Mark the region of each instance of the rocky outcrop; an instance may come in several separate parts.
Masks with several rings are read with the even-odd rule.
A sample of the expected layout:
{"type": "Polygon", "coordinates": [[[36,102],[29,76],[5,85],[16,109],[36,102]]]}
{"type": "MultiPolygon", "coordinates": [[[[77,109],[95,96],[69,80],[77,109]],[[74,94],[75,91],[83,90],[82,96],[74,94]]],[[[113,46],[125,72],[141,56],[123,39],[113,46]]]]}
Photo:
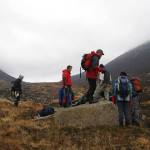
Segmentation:
{"type": "Polygon", "coordinates": [[[105,101],[100,101],[100,102],[93,104],[86,104],[70,108],[68,108],[60,110],[56,113],[55,120],[58,125],[66,127],[66,126],[82,128],[94,126],[102,126],[100,125],[113,126],[118,125],[118,112],[116,106],[114,106],[111,102],[105,101]]]}

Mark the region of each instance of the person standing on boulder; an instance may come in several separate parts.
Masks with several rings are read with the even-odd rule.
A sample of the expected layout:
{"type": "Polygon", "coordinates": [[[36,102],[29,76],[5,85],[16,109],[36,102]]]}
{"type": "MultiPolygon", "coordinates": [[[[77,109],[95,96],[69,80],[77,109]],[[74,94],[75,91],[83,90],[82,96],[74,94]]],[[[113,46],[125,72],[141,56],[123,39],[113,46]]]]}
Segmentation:
{"type": "Polygon", "coordinates": [[[100,49],[99,48],[96,52],[92,51],[94,52],[91,52],[91,63],[89,67],[86,71],[86,77],[88,81],[89,87],[89,88],[86,94],[85,95],[86,101],[89,101],[90,105],[91,103],[95,103],[95,101],[93,99],[93,95],[95,91],[96,87],[96,83],[98,76],[99,72],[101,72],[102,71],[100,67],[99,66],[99,60],[101,59],[102,55],[104,55],[103,51],[100,49]]]}
{"type": "Polygon", "coordinates": [[[119,126],[122,127],[124,126],[124,118],[125,120],[125,126],[130,126],[131,124],[131,119],[130,106],[130,102],[132,98],[132,85],[129,79],[128,78],[127,73],[125,72],[121,72],[120,75],[116,81],[114,87],[114,96],[116,97],[118,110],[119,116],[119,126]]]}
{"type": "Polygon", "coordinates": [[[18,79],[15,80],[11,89],[11,96],[15,98],[15,100],[14,105],[17,106],[18,106],[18,102],[19,103],[22,92],[22,81],[24,77],[21,75],[19,75],[18,79]]]}
{"type": "Polygon", "coordinates": [[[71,100],[74,100],[74,93],[72,89],[72,82],[71,75],[72,67],[73,66],[69,65],[68,64],[67,69],[63,70],[62,75],[62,82],[63,86],[65,89],[66,96],[67,94],[71,94],[71,100]]]}

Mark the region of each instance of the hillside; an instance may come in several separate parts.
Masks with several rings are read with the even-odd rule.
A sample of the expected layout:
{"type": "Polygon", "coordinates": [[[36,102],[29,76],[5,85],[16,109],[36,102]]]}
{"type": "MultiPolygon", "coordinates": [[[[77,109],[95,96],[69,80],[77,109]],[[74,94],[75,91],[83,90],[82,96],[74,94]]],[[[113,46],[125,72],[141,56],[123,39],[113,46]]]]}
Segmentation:
{"type": "MultiPolygon", "coordinates": [[[[150,59],[150,42],[148,42],[135,48],[131,50],[130,50],[122,55],[118,57],[106,65],[106,66],[111,73],[113,77],[116,77],[121,71],[125,71],[130,75],[137,75],[142,77],[144,75],[149,75],[148,73],[150,73],[150,63],[149,65],[150,59]]],[[[150,75],[149,77],[150,80],[150,75]]]]}
{"type": "Polygon", "coordinates": [[[16,79],[15,78],[11,76],[4,72],[5,71],[0,70],[0,80],[12,81],[16,79]]]}
{"type": "MultiPolygon", "coordinates": [[[[41,109],[42,105],[38,103],[34,103],[29,101],[23,102],[20,104],[19,108],[14,107],[10,102],[5,99],[1,99],[0,102],[0,135],[0,150],[30,150],[28,149],[35,150],[77,150],[81,149],[106,150],[131,150],[129,149],[138,150],[146,150],[150,149],[150,130],[148,122],[146,124],[143,122],[141,127],[123,128],[119,128],[116,126],[108,127],[106,126],[92,127],[82,129],[74,127],[58,127],[55,123],[53,118],[48,119],[44,120],[35,121],[32,117],[37,110],[41,109]]],[[[149,116],[149,111],[144,108],[144,114],[149,116]]],[[[150,103],[149,101],[145,101],[145,106],[149,107],[150,103]]]]}

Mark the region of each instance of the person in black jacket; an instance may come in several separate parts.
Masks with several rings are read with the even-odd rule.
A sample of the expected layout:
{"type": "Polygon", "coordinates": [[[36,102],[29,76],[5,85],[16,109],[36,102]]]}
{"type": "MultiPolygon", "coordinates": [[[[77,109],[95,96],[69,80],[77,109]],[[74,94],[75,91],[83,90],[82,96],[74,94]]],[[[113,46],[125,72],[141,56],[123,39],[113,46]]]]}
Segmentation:
{"type": "Polygon", "coordinates": [[[22,93],[22,81],[24,77],[21,75],[19,75],[18,79],[16,79],[13,83],[13,85],[11,89],[11,97],[15,98],[15,100],[14,105],[17,106],[18,106],[18,102],[20,101],[20,97],[22,93]]]}

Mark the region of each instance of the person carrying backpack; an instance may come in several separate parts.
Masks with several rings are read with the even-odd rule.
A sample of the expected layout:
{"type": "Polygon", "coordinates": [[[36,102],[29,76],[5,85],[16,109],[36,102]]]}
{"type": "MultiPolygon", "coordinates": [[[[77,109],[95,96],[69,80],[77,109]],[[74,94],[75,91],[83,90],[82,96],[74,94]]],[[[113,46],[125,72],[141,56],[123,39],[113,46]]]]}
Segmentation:
{"type": "Polygon", "coordinates": [[[119,77],[118,78],[115,82],[114,88],[113,92],[114,90],[114,95],[116,98],[118,110],[119,116],[119,126],[122,127],[124,126],[124,119],[125,121],[125,126],[130,126],[131,122],[130,104],[130,103],[132,96],[132,86],[130,81],[127,76],[127,73],[125,72],[121,72],[119,77]]]}
{"type": "Polygon", "coordinates": [[[15,98],[15,100],[14,105],[17,106],[18,106],[18,102],[19,103],[22,92],[22,81],[24,77],[21,75],[19,75],[18,79],[16,79],[13,83],[13,85],[11,89],[11,97],[15,98]]]}
{"type": "Polygon", "coordinates": [[[132,125],[139,126],[140,126],[140,102],[142,97],[142,93],[143,89],[142,90],[141,80],[137,77],[132,77],[131,81],[133,89],[132,92],[132,98],[131,113],[132,125]]]}
{"type": "Polygon", "coordinates": [[[74,100],[74,93],[72,89],[72,82],[71,75],[72,67],[73,66],[69,65],[68,64],[67,69],[63,70],[62,73],[62,81],[63,87],[60,91],[60,105],[62,105],[71,106],[72,104],[72,100],[74,100]]]}
{"type": "Polygon", "coordinates": [[[96,52],[92,51],[90,54],[86,54],[84,55],[82,60],[81,63],[81,67],[85,70],[86,74],[86,77],[88,81],[89,87],[88,91],[87,92],[84,97],[84,104],[87,100],[89,103],[90,104],[95,103],[95,101],[93,99],[93,95],[95,91],[96,87],[96,83],[98,76],[99,72],[103,71],[102,70],[99,66],[99,60],[101,59],[102,55],[104,55],[103,51],[100,49],[99,48],[96,52]]]}
{"type": "Polygon", "coordinates": [[[111,88],[111,76],[109,72],[108,70],[107,72],[107,70],[103,64],[100,64],[100,68],[103,68],[102,72],[99,74],[99,78],[97,82],[98,82],[97,85],[96,89],[93,96],[94,98],[94,100],[99,100],[97,99],[101,98],[103,92],[103,96],[105,100],[109,100],[109,97],[110,93],[109,95],[111,88]],[[103,74],[103,79],[102,77],[103,74]]]}

